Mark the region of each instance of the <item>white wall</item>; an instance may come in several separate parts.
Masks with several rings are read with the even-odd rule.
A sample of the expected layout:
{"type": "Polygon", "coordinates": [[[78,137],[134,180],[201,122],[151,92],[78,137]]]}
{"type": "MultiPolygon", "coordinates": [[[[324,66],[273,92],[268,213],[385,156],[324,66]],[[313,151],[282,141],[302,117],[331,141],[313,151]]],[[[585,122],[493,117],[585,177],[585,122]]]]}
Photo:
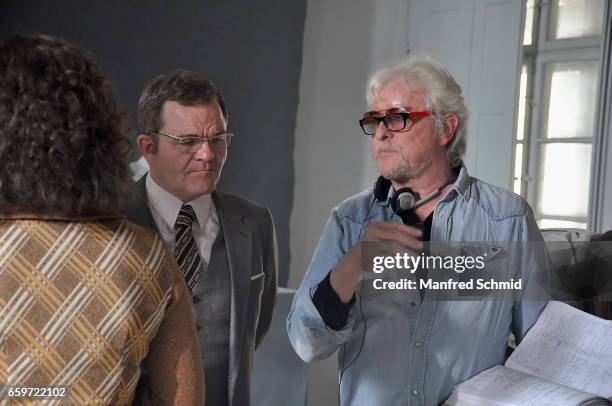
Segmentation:
{"type": "Polygon", "coordinates": [[[377,177],[376,170],[369,153],[369,141],[359,128],[358,120],[366,109],[364,90],[369,74],[386,62],[401,58],[405,51],[407,1],[403,0],[343,0],[333,1],[311,0],[307,6],[303,52],[303,58],[294,155],[295,171],[294,207],[291,217],[291,259],[289,287],[297,288],[306,270],[323,227],[332,207],[347,197],[372,185],[377,177]]]}
{"type": "MultiPolygon", "coordinates": [[[[303,58],[294,155],[295,175],[294,204],[290,222],[290,239],[291,258],[289,287],[297,288],[306,270],[319,237],[332,207],[347,197],[373,184],[377,175],[369,153],[369,142],[357,124],[366,106],[364,94],[365,84],[371,71],[388,60],[401,58],[405,50],[407,4],[405,0],[309,0],[307,6],[303,51],[303,58]]],[[[333,356],[326,360],[312,364],[309,373],[309,405],[324,406],[337,404],[337,358],[333,356]]]]}
{"type": "Polygon", "coordinates": [[[515,111],[520,53],[522,3],[515,0],[412,0],[410,4],[408,25],[409,29],[408,38],[411,51],[429,53],[451,72],[462,88],[469,111],[468,128],[468,146],[465,161],[470,174],[486,181],[508,189],[512,187],[513,138],[515,123],[515,111]]]}

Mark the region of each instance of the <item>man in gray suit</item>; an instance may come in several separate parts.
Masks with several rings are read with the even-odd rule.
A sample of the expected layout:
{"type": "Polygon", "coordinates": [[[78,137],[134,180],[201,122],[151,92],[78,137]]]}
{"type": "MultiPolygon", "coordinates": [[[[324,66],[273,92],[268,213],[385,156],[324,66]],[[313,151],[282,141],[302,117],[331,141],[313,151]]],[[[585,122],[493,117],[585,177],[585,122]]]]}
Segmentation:
{"type": "Polygon", "coordinates": [[[208,80],[198,73],[181,70],[163,74],[146,84],[139,101],[139,126],[138,147],[150,166],[149,172],[134,185],[133,203],[125,209],[126,216],[135,223],[158,230],[167,246],[175,255],[191,292],[204,364],[207,405],[248,405],[250,374],[254,350],[261,342],[270,324],[275,301],[278,263],[276,239],[272,217],[268,210],[243,198],[215,190],[233,135],[227,131],[227,109],[222,97],[208,80]]]}

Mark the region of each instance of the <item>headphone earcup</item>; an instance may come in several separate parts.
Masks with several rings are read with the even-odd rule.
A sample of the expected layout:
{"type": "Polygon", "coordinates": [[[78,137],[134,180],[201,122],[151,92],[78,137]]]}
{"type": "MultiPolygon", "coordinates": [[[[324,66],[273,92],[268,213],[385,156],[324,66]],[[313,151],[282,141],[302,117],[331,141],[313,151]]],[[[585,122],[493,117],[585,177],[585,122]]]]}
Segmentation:
{"type": "Polygon", "coordinates": [[[414,205],[416,200],[415,194],[413,190],[409,188],[402,188],[395,192],[391,200],[391,206],[394,212],[406,211],[411,209],[414,205]]]}

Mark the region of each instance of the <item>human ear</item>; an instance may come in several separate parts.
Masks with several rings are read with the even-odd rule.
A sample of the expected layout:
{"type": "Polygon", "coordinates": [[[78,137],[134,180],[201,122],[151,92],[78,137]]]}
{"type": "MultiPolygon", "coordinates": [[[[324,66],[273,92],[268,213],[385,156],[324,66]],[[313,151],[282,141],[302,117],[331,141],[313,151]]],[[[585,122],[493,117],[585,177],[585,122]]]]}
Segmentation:
{"type": "Polygon", "coordinates": [[[439,138],[439,142],[441,146],[449,144],[453,138],[456,130],[459,123],[459,120],[456,114],[449,113],[444,115],[443,128],[443,132],[439,138]]]}
{"type": "Polygon", "coordinates": [[[154,141],[150,135],[144,134],[140,134],[137,138],[136,142],[139,149],[141,153],[148,162],[152,156],[156,154],[156,146],[154,141]]]}

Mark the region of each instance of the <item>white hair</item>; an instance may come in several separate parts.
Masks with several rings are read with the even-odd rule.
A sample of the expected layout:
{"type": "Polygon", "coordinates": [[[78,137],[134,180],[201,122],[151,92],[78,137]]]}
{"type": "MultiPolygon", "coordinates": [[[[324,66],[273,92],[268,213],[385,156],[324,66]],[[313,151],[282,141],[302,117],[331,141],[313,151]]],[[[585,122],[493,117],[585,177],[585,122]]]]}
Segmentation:
{"type": "Polygon", "coordinates": [[[394,66],[380,69],[373,74],[367,85],[367,100],[370,105],[385,85],[396,79],[401,79],[409,87],[415,91],[423,91],[427,101],[427,108],[433,112],[433,121],[440,135],[444,129],[444,115],[449,113],[454,114],[458,117],[458,123],[454,136],[447,147],[447,158],[450,166],[454,167],[460,164],[466,151],[467,143],[467,127],[468,111],[462,95],[462,89],[449,72],[443,67],[428,56],[410,56],[394,66]]]}

